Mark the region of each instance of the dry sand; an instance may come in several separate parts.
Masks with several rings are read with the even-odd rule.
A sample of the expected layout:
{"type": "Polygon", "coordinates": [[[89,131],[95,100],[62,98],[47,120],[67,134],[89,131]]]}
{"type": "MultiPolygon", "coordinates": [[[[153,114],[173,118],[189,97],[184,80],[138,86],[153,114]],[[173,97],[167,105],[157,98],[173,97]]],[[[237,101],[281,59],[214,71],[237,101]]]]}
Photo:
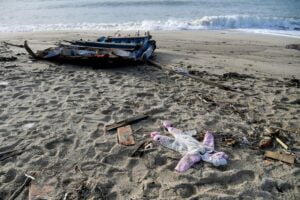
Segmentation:
{"type": "MultiPolygon", "coordinates": [[[[7,199],[25,180],[24,173],[33,174],[36,178],[33,184],[49,186],[41,190],[50,190],[49,199],[79,199],[262,199],[300,199],[300,173],[299,164],[290,165],[277,161],[264,161],[263,151],[256,149],[266,127],[277,127],[286,130],[287,143],[299,158],[300,152],[300,107],[299,103],[300,93],[299,87],[291,82],[292,78],[300,79],[300,51],[285,48],[286,44],[299,43],[299,39],[221,31],[201,32],[156,32],[152,34],[157,43],[156,60],[164,64],[172,64],[196,71],[198,76],[234,87],[242,88],[241,92],[231,92],[212,87],[199,82],[145,65],[112,69],[97,69],[67,65],[61,65],[40,61],[32,61],[22,48],[0,46],[0,56],[16,56],[18,60],[11,62],[0,62],[0,152],[26,147],[25,152],[0,162],[0,199],[7,199]],[[129,157],[135,147],[128,147],[117,144],[116,131],[104,133],[104,126],[109,123],[123,119],[154,108],[160,109],[148,119],[132,125],[136,143],[149,138],[149,131],[162,130],[161,121],[167,119],[172,120],[176,126],[185,130],[196,129],[200,135],[205,130],[210,130],[215,133],[217,149],[224,151],[231,157],[228,166],[219,169],[207,163],[199,163],[185,173],[180,174],[173,171],[181,155],[157,145],[140,157],[129,157]],[[235,72],[250,75],[250,78],[221,78],[225,72],[235,72]],[[233,147],[227,146],[223,140],[225,136],[235,138],[240,144],[233,147]],[[243,137],[249,139],[250,145],[241,143],[243,137]],[[215,103],[209,102],[208,98],[213,99],[215,103]]],[[[35,50],[43,49],[62,39],[94,39],[106,33],[88,32],[49,32],[45,33],[0,33],[0,40],[15,43],[22,43],[26,38],[35,50]]],[[[28,187],[21,194],[17,199],[28,199],[28,187]]],[[[277,143],[269,149],[277,151],[283,150],[277,143]]]]}

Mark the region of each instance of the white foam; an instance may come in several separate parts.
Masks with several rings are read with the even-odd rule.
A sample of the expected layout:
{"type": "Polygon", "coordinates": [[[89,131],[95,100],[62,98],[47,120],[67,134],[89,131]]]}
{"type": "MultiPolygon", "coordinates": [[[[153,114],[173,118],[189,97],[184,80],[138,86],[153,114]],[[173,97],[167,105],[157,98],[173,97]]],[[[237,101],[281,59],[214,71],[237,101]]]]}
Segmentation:
{"type": "Polygon", "coordinates": [[[294,38],[300,38],[300,31],[288,31],[276,30],[260,29],[237,29],[244,32],[248,32],[252,33],[261,34],[269,35],[280,36],[294,38]]]}
{"type": "Polygon", "coordinates": [[[264,17],[260,17],[245,15],[228,15],[226,16],[206,16],[196,19],[186,20],[188,19],[170,19],[162,21],[145,20],[140,22],[114,23],[86,23],[64,24],[48,24],[26,25],[16,25],[0,24],[0,32],[27,32],[42,31],[65,30],[113,30],[122,30],[126,31],[135,30],[221,30],[226,29],[253,30],[252,32],[263,33],[268,34],[268,30],[273,31],[277,31],[276,34],[283,34],[287,36],[300,37],[300,27],[300,19],[290,18],[264,17]]]}

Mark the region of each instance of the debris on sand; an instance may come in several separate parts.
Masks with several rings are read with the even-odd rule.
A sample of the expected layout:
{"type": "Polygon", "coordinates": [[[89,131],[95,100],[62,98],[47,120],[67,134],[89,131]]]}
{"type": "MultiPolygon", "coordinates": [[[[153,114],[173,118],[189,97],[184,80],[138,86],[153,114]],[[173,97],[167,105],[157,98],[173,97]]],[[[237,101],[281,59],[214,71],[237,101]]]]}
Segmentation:
{"type": "Polygon", "coordinates": [[[0,62],[9,62],[17,60],[17,57],[12,56],[10,57],[2,57],[1,55],[0,60],[0,62]]]}
{"type": "Polygon", "coordinates": [[[269,158],[285,162],[290,164],[294,164],[295,160],[295,155],[293,154],[286,153],[282,152],[278,152],[266,151],[265,153],[265,157],[268,158],[269,158]]]}
{"type": "Polygon", "coordinates": [[[288,49],[291,49],[300,50],[300,44],[288,44],[290,45],[286,45],[287,50],[288,49]]]}

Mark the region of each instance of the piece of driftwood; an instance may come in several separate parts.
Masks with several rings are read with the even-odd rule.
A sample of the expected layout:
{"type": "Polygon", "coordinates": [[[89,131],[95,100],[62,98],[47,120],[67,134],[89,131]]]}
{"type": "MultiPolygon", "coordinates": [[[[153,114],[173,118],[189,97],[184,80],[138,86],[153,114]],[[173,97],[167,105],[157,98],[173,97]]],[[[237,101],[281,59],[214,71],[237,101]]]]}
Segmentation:
{"type": "Polygon", "coordinates": [[[128,126],[120,127],[118,128],[117,133],[118,139],[118,143],[121,144],[128,146],[134,145],[135,143],[133,135],[131,126],[130,125],[126,125],[128,126]]]}
{"type": "Polygon", "coordinates": [[[0,62],[9,62],[17,60],[17,57],[12,56],[10,57],[0,57],[0,62]]]}
{"type": "Polygon", "coordinates": [[[146,114],[142,114],[140,115],[136,115],[138,116],[131,117],[127,119],[116,122],[117,123],[110,124],[105,127],[105,131],[110,131],[116,129],[120,127],[125,126],[129,124],[135,123],[144,119],[148,118],[149,116],[146,114]]]}
{"type": "Polygon", "coordinates": [[[295,155],[281,152],[278,152],[266,151],[264,156],[267,158],[269,158],[285,162],[290,164],[294,164],[295,160],[295,155]]]}
{"type": "Polygon", "coordinates": [[[25,188],[26,187],[30,184],[31,181],[35,179],[35,178],[29,175],[25,174],[26,178],[23,184],[12,194],[8,200],[12,200],[16,199],[25,188]]]}
{"type": "Polygon", "coordinates": [[[25,40],[24,43],[24,47],[25,49],[28,53],[30,55],[34,58],[37,58],[38,57],[32,50],[28,45],[27,40],[25,40]]]}
{"type": "Polygon", "coordinates": [[[0,161],[3,161],[14,156],[20,155],[21,154],[26,151],[25,147],[22,148],[13,150],[2,152],[0,152],[0,161]]]}
{"type": "Polygon", "coordinates": [[[20,45],[7,42],[4,42],[2,43],[8,46],[12,46],[22,48],[24,48],[24,45],[20,45]]]}
{"type": "Polygon", "coordinates": [[[165,66],[164,66],[161,64],[152,60],[147,60],[148,63],[153,66],[162,70],[166,70],[180,75],[188,77],[192,79],[197,80],[207,85],[214,86],[212,87],[217,87],[224,90],[230,91],[237,92],[236,90],[228,86],[221,84],[208,80],[204,79],[194,75],[188,73],[184,73],[178,72],[165,66]]]}
{"type": "Polygon", "coordinates": [[[138,157],[136,156],[140,157],[143,156],[144,153],[147,146],[147,145],[151,144],[151,141],[147,140],[143,140],[145,141],[140,142],[133,151],[131,155],[131,157],[138,157]]]}
{"type": "Polygon", "coordinates": [[[276,141],[285,149],[287,150],[288,148],[288,146],[281,140],[277,137],[275,137],[276,141]]]}

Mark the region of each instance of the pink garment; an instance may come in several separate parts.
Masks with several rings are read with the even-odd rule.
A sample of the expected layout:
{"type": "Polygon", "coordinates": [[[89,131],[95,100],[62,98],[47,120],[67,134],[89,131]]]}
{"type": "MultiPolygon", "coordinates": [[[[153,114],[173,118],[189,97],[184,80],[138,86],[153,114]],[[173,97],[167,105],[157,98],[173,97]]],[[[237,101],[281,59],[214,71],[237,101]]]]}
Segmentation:
{"type": "Polygon", "coordinates": [[[167,148],[174,150],[178,152],[183,156],[177,165],[175,170],[179,172],[183,172],[187,170],[196,163],[202,160],[211,163],[215,166],[227,165],[228,156],[223,152],[214,152],[214,138],[212,134],[207,131],[204,138],[203,142],[201,143],[191,136],[186,134],[182,131],[173,127],[172,123],[169,121],[163,121],[163,125],[168,131],[168,132],[174,136],[174,138],[169,137],[161,135],[159,132],[151,132],[151,138],[155,141],[167,148]]]}

